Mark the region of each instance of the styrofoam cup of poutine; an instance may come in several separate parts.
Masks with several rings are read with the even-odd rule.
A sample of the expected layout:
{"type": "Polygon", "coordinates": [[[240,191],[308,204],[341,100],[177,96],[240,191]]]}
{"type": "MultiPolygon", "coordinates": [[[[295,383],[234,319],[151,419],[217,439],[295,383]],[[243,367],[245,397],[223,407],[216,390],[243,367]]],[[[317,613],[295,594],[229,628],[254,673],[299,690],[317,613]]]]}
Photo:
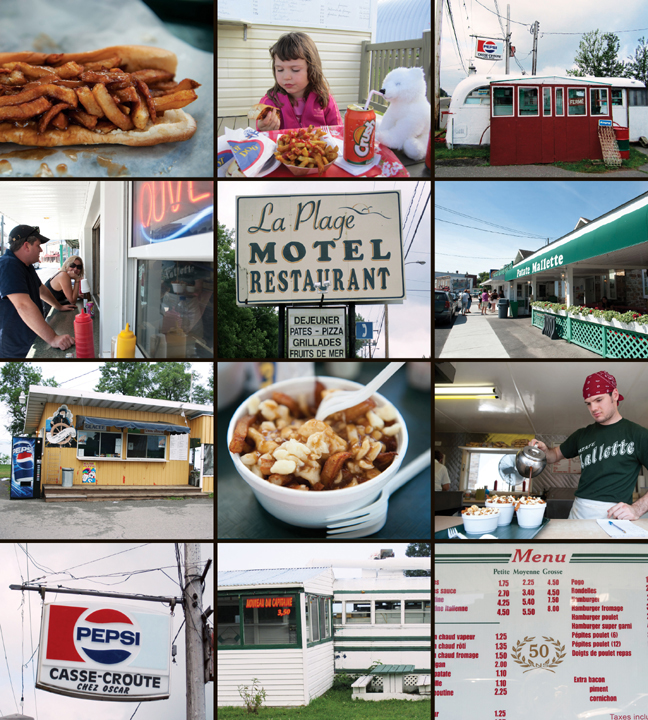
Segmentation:
{"type": "Polygon", "coordinates": [[[529,505],[531,506],[520,505],[519,509],[516,512],[519,527],[530,528],[536,527],[542,524],[544,514],[546,507],[546,502],[539,505],[529,505]]]}
{"type": "Polygon", "coordinates": [[[495,514],[480,516],[473,516],[462,514],[462,519],[464,527],[467,533],[475,534],[479,534],[491,532],[497,528],[498,524],[498,518],[501,511],[499,507],[493,509],[499,511],[495,514]]]}
{"type": "Polygon", "coordinates": [[[514,505],[511,503],[494,503],[487,500],[485,504],[486,507],[494,507],[499,508],[498,526],[504,526],[509,525],[512,521],[514,510],[514,505]]]}
{"type": "MultiPolygon", "coordinates": [[[[357,486],[330,491],[302,491],[275,485],[257,476],[242,463],[239,454],[229,452],[238,474],[250,487],[259,503],[273,516],[292,525],[308,528],[322,528],[327,526],[329,519],[342,513],[365,507],[377,499],[382,489],[397,473],[406,454],[408,445],[408,434],[405,421],[396,407],[396,420],[400,425],[400,429],[396,436],[398,454],[388,468],[378,476],[357,486]]],[[[257,396],[262,401],[270,398],[276,390],[295,398],[302,393],[313,399],[316,379],[322,382],[327,389],[358,390],[361,384],[341,378],[308,376],[283,381],[264,387],[245,400],[237,409],[233,415],[227,431],[227,444],[229,448],[237,421],[248,414],[247,406],[250,399],[257,396]]],[[[377,391],[372,397],[378,406],[392,404],[377,391]]]]}

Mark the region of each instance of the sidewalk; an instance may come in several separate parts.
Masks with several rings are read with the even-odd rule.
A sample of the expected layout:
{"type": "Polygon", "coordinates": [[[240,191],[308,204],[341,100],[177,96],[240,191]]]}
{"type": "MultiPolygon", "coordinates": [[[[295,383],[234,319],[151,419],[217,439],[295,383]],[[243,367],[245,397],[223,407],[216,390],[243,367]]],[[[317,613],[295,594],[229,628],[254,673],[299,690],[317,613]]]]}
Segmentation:
{"type": "Polygon", "coordinates": [[[459,315],[450,331],[438,357],[442,359],[493,359],[510,358],[521,359],[525,358],[542,359],[603,359],[598,355],[583,348],[560,339],[552,340],[542,334],[541,329],[531,326],[531,316],[500,319],[497,313],[482,317],[478,309],[466,317],[459,315]]]}
{"type": "Polygon", "coordinates": [[[439,358],[499,359],[510,357],[488,320],[488,316],[482,316],[481,312],[475,303],[476,310],[465,316],[458,315],[443,348],[439,358]]]}

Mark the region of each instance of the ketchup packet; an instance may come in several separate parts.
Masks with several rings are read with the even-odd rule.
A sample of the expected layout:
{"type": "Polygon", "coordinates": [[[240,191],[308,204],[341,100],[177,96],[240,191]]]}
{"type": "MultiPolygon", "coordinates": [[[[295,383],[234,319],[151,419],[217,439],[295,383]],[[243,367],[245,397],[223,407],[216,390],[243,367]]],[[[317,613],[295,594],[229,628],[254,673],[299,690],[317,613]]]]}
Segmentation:
{"type": "Polygon", "coordinates": [[[219,138],[218,153],[218,167],[219,177],[226,174],[230,154],[240,170],[246,177],[253,177],[265,175],[270,172],[279,164],[274,157],[276,143],[267,136],[252,128],[240,128],[236,130],[225,128],[225,134],[219,138]],[[223,163],[221,167],[221,154],[223,159],[223,163]]]}

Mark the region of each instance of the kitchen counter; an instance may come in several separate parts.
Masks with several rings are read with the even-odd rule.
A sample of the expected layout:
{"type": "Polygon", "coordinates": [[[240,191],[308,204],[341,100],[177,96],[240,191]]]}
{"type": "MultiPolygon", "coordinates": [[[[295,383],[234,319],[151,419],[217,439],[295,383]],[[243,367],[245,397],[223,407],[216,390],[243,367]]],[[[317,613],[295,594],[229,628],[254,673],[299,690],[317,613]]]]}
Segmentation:
{"type": "MultiPolygon", "coordinates": [[[[553,519],[533,538],[541,540],[614,540],[597,524],[596,520],[583,520],[553,519]]],[[[462,519],[458,517],[435,516],[435,532],[462,524],[462,519]]],[[[634,522],[641,528],[648,531],[648,519],[641,519],[634,522]]],[[[637,542],[639,538],[628,538],[637,542]]]]}
{"type": "MultiPolygon", "coordinates": [[[[47,316],[46,321],[58,335],[62,335],[67,334],[74,338],[74,320],[78,312],[66,311],[62,312],[52,308],[47,316]]],[[[40,337],[36,337],[34,342],[27,355],[27,358],[45,358],[65,360],[67,354],[76,352],[74,345],[66,350],[62,350],[52,347],[40,337]]],[[[95,305],[93,324],[94,344],[95,350],[95,356],[99,357],[99,312],[95,305]]],[[[80,299],[76,304],[79,313],[83,307],[83,303],[80,299]]]]}

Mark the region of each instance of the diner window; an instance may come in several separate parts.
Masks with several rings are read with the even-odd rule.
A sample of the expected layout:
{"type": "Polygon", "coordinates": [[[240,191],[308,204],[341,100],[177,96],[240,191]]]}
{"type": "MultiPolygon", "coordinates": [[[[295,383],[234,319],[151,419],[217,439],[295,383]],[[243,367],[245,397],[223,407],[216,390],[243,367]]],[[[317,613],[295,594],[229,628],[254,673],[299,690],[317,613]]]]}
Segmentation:
{"type": "Polygon", "coordinates": [[[209,358],[214,356],[213,328],[214,324],[214,262],[155,260],[140,260],[137,264],[136,332],[138,347],[146,358],[209,358]]]}
{"type": "Polygon", "coordinates": [[[341,601],[334,601],[332,604],[333,619],[333,623],[338,625],[342,625],[342,611],[343,605],[341,601]]]}
{"type": "Polygon", "coordinates": [[[543,116],[551,116],[552,112],[551,107],[551,87],[543,87],[543,116]]]}
{"type": "Polygon", "coordinates": [[[166,453],[166,436],[162,435],[142,435],[129,433],[127,437],[127,458],[140,459],[165,459],[166,453]]]}
{"type": "MultiPolygon", "coordinates": [[[[264,602],[270,598],[249,598],[243,597],[244,629],[244,645],[272,645],[295,644],[297,640],[297,623],[296,602],[298,602],[298,596],[291,596],[292,602],[290,607],[284,602],[266,607],[264,602]]],[[[285,601],[288,598],[280,598],[285,601]]]]}
{"type": "Polygon", "coordinates": [[[431,601],[405,601],[405,624],[429,624],[431,620],[431,601]]]}
{"type": "Polygon", "coordinates": [[[518,98],[519,116],[538,116],[539,112],[538,107],[538,88],[518,87],[518,98]]]}
{"type": "Polygon", "coordinates": [[[324,614],[324,638],[328,638],[332,636],[331,625],[331,602],[330,598],[323,598],[324,614]]]}
{"type": "Polygon", "coordinates": [[[608,102],[608,90],[604,88],[590,88],[590,111],[592,116],[604,115],[603,116],[609,115],[608,102]]]}
{"type": "Polygon", "coordinates": [[[383,601],[375,600],[375,624],[401,624],[401,601],[383,601]]]}
{"type": "Polygon", "coordinates": [[[78,432],[77,445],[77,458],[121,458],[122,446],[122,433],[115,433],[83,430],[78,432]]]}
{"type": "MultiPolygon", "coordinates": [[[[509,476],[514,485],[507,485],[500,475],[499,468],[499,464],[502,459],[507,453],[490,453],[475,451],[467,451],[469,463],[468,485],[466,490],[474,491],[479,488],[483,488],[494,489],[494,483],[498,481],[498,489],[501,491],[513,491],[515,487],[516,476],[512,474],[509,476]]],[[[523,480],[519,480],[520,486],[523,480]]]]}
{"type": "Polygon", "coordinates": [[[470,92],[467,96],[465,100],[464,104],[469,105],[486,105],[490,104],[489,89],[488,85],[483,87],[477,88],[470,92]]]}
{"type": "Polygon", "coordinates": [[[587,114],[586,109],[586,94],[584,88],[568,88],[568,116],[583,116],[587,114]]]}
{"type": "Polygon", "coordinates": [[[217,645],[241,645],[240,628],[240,619],[239,602],[238,597],[230,596],[232,597],[219,597],[217,605],[217,645]]]}
{"type": "Polygon", "coordinates": [[[371,607],[369,601],[363,601],[359,602],[346,602],[346,624],[370,624],[371,620],[371,607]]]}
{"type": "Polygon", "coordinates": [[[611,89],[611,98],[612,106],[623,106],[623,89],[611,89]]]}
{"type": "Polygon", "coordinates": [[[513,116],[513,87],[493,87],[493,116],[513,116]]]}
{"type": "Polygon", "coordinates": [[[307,595],[307,601],[309,608],[310,642],[317,642],[320,638],[319,607],[318,597],[307,595]]]}
{"type": "Polygon", "coordinates": [[[564,116],[564,112],[563,99],[564,92],[563,88],[556,88],[556,94],[555,103],[556,107],[555,114],[557,116],[564,116]]]}
{"type": "Polygon", "coordinates": [[[648,89],[644,88],[628,88],[628,104],[630,107],[641,106],[648,106],[648,89]]]}

